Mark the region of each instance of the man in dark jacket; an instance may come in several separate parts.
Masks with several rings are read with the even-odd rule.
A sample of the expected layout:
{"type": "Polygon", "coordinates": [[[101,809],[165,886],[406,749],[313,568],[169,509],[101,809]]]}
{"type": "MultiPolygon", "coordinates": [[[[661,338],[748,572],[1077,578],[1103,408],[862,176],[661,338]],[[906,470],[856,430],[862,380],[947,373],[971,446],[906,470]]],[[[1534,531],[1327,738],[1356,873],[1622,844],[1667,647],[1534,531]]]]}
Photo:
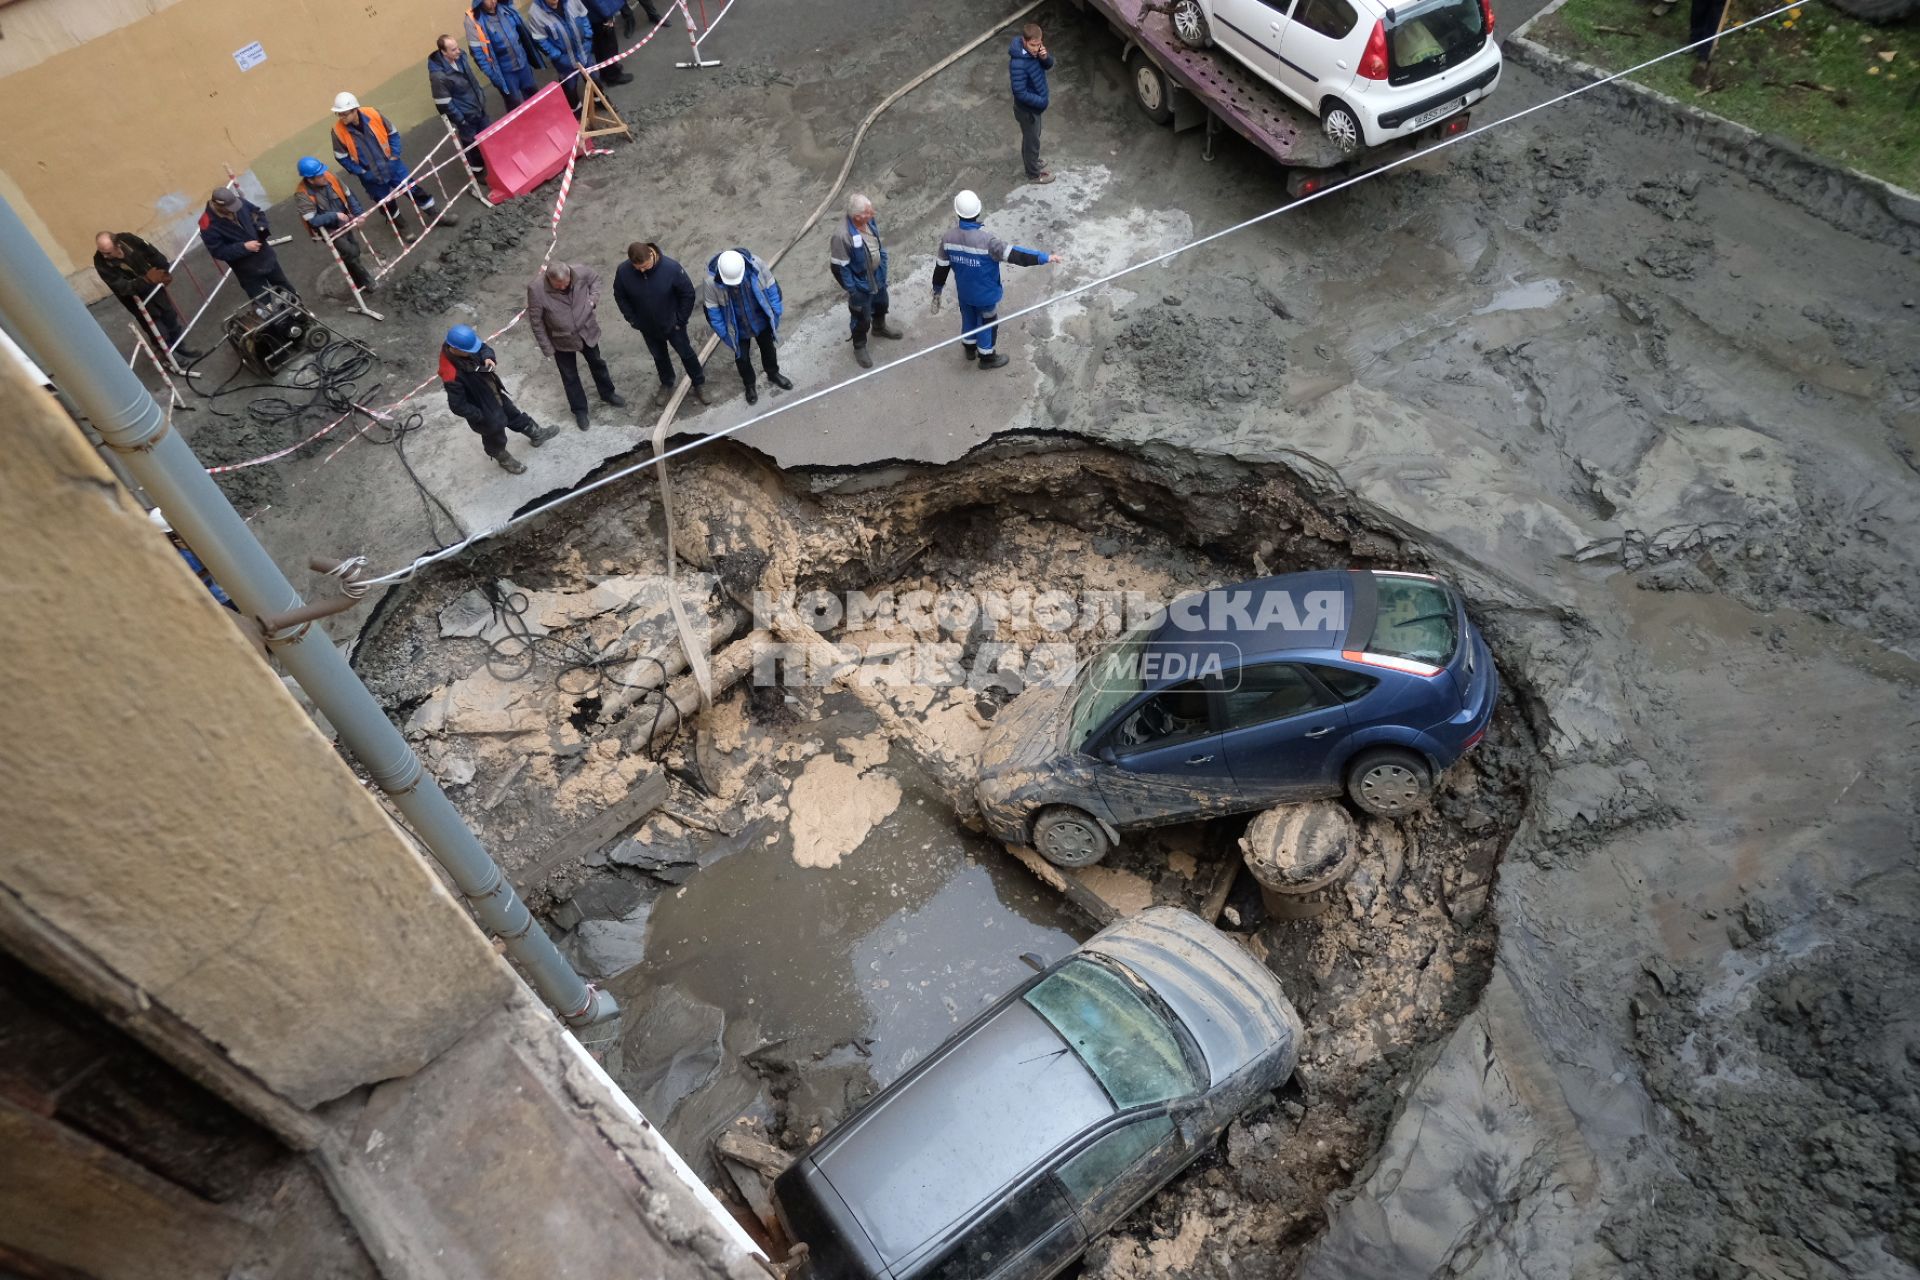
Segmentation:
{"type": "Polygon", "coordinates": [[[537,46],[511,0],[472,0],[466,20],[466,34],[470,53],[480,69],[495,85],[502,97],[505,108],[511,111],[535,91],[533,69],[540,64],[537,46]]]}
{"type": "Polygon", "coordinates": [[[861,193],[849,197],[844,221],[829,240],[830,271],[847,296],[850,315],[851,337],[857,362],[865,369],[874,365],[866,347],[869,334],[876,332],[883,338],[900,339],[904,332],[888,326],[888,256],[878,230],[873,201],[861,193]]]}
{"type": "Polygon", "coordinates": [[[476,173],[485,174],[485,162],[479,150],[471,145],[478,134],[492,123],[485,107],[484,91],[472,61],[463,55],[454,36],[442,34],[438,39],[436,51],[427,60],[431,96],[438,111],[451,123],[465,150],[467,161],[476,173]]]}
{"type": "Polygon", "coordinates": [[[655,242],[637,241],[629,245],[627,260],[616,269],[613,290],[617,305],[629,325],[640,332],[655,363],[661,385],[653,403],[663,408],[672,395],[674,376],[669,350],[677,354],[690,379],[692,394],[702,405],[710,404],[704,388],[704,371],[685,329],[696,304],[696,292],[688,274],[678,262],[664,256],[655,242]]]}
{"type": "MultiPolygon", "coordinates": [[[[102,232],[97,235],[93,265],[101,280],[160,350],[169,350],[182,359],[193,359],[203,354],[179,345],[183,334],[183,323],[164,286],[172,281],[169,262],[154,246],[135,234],[102,232]],[[144,300],[145,316],[140,312],[144,300]]],[[[691,288],[689,284],[689,308],[691,304],[691,288]]]]}
{"type": "MultiPolygon", "coordinates": [[[[595,63],[602,62],[621,51],[615,25],[623,13],[629,10],[628,0],[583,0],[592,26],[591,53],[595,63]]],[[[618,63],[606,68],[601,74],[602,84],[615,85],[629,83],[634,77],[618,63]]]]}
{"type": "Polygon", "coordinates": [[[526,466],[507,452],[506,432],[513,431],[526,436],[531,446],[537,448],[558,433],[558,427],[543,427],[517,406],[508,394],[497,373],[495,351],[468,325],[455,325],[449,330],[439,358],[439,372],[450,409],[481,436],[485,453],[511,474],[523,474],[526,466]]]}
{"type": "Polygon", "coordinates": [[[365,247],[358,232],[344,229],[363,212],[357,200],[320,160],[310,156],[299,159],[297,168],[301,179],[295,190],[296,209],[313,238],[329,240],[356,288],[363,292],[375,288],[377,282],[365,266],[363,255],[365,247]]]}
{"type": "Polygon", "coordinates": [[[592,22],[581,0],[531,0],[525,22],[543,54],[550,60],[572,110],[578,113],[582,104],[582,82],[594,60],[591,51],[593,36],[592,22]]]}
{"type": "Polygon", "coordinates": [[[1015,117],[1022,134],[1022,160],[1027,179],[1041,184],[1053,181],[1052,173],[1042,167],[1040,152],[1043,114],[1049,106],[1050,97],[1047,73],[1055,63],[1046,47],[1042,27],[1030,22],[1010,45],[1010,75],[1015,117]]]}
{"type": "Polygon", "coordinates": [[[271,288],[279,288],[297,300],[298,294],[286,276],[269,241],[271,233],[265,213],[230,186],[216,187],[199,221],[200,236],[210,256],[228,265],[249,298],[259,299],[271,288]]]}
{"type": "Polygon", "coordinates": [[[584,355],[602,402],[623,409],[627,402],[617,392],[600,349],[601,331],[597,311],[601,285],[598,273],[587,266],[551,262],[529,286],[525,320],[540,351],[554,360],[562,378],[569,406],[581,431],[590,427],[587,399],[578,369],[578,357],[584,355]]]}

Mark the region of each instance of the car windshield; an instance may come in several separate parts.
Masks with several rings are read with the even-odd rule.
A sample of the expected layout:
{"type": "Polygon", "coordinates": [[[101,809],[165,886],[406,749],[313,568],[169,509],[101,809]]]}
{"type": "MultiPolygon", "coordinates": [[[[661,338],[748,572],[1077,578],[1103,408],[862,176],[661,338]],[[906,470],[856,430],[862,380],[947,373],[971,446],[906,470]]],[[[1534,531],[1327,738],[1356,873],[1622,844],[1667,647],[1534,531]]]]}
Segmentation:
{"type": "Polygon", "coordinates": [[[1193,1093],[1199,1084],[1170,1023],[1127,979],[1099,963],[1083,958],[1068,962],[1029,991],[1023,999],[1063,1037],[1104,1088],[1119,1110],[1193,1093]]]}
{"type": "Polygon", "coordinates": [[[1129,632],[1090,658],[1079,670],[1073,686],[1069,745],[1076,748],[1083,746],[1090,735],[1116,711],[1142,689],[1140,656],[1146,649],[1157,628],[1147,625],[1129,632]]]}
{"type": "Polygon", "coordinates": [[[1389,84],[1397,85],[1413,83],[1460,64],[1480,49],[1486,38],[1485,17],[1479,0],[1420,0],[1412,5],[1393,9],[1387,32],[1390,57],[1389,84]]]}
{"type": "Polygon", "coordinates": [[[1444,666],[1451,660],[1457,640],[1456,611],[1451,592],[1432,580],[1377,574],[1377,616],[1367,647],[1368,652],[1417,660],[1444,666]]]}

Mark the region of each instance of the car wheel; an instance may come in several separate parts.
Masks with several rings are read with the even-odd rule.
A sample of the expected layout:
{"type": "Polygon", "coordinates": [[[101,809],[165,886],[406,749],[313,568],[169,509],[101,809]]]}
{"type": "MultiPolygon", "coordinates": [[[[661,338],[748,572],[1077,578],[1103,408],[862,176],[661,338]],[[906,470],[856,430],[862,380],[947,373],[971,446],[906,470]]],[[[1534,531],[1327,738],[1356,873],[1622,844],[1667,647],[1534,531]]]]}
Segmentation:
{"type": "Polygon", "coordinates": [[[1352,156],[1362,149],[1364,139],[1360,123],[1351,108],[1336,99],[1327,104],[1322,117],[1323,133],[1343,155],[1352,156]]]}
{"type": "Polygon", "coordinates": [[[1377,816],[1398,817],[1413,811],[1424,801],[1432,786],[1432,775],[1425,761],[1413,752],[1397,748],[1383,748],[1363,753],[1348,772],[1347,790],[1356,805],[1366,812],[1377,816]]]}
{"type": "Polygon", "coordinates": [[[1065,867],[1083,867],[1099,863],[1109,851],[1111,842],[1097,820],[1082,810],[1069,806],[1050,806],[1040,812],[1033,824],[1033,843],[1038,852],[1051,863],[1065,867]]]}
{"type": "Polygon", "coordinates": [[[1173,119],[1171,87],[1158,67],[1144,55],[1135,55],[1133,77],[1136,99],[1146,116],[1155,124],[1166,124],[1173,119]]]}
{"type": "Polygon", "coordinates": [[[1175,0],[1170,12],[1170,19],[1173,31],[1182,44],[1191,49],[1203,50],[1213,45],[1206,13],[1199,0],[1175,0]]]}

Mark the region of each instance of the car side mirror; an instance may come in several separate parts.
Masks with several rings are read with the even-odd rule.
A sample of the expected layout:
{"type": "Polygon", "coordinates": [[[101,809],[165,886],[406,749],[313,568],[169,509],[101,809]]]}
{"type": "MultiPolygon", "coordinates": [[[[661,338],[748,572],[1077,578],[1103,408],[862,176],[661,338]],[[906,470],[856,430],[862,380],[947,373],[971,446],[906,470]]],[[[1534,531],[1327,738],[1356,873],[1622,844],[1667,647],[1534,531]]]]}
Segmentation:
{"type": "Polygon", "coordinates": [[[1107,764],[1117,764],[1117,756],[1112,746],[1109,742],[1098,747],[1095,753],[1098,759],[1107,764]]]}

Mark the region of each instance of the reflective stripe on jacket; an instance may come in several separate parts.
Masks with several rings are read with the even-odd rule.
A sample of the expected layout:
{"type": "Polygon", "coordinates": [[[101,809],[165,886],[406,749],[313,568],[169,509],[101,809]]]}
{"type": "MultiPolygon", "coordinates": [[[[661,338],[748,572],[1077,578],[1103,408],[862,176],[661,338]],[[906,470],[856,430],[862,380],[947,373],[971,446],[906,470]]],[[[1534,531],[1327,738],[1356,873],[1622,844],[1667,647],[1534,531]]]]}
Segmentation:
{"type": "Polygon", "coordinates": [[[750,337],[768,329],[777,332],[783,308],[782,294],[766,263],[743,248],[735,248],[747,262],[741,285],[728,287],[719,282],[717,253],[709,263],[701,300],[711,327],[737,357],[750,337]]]}

